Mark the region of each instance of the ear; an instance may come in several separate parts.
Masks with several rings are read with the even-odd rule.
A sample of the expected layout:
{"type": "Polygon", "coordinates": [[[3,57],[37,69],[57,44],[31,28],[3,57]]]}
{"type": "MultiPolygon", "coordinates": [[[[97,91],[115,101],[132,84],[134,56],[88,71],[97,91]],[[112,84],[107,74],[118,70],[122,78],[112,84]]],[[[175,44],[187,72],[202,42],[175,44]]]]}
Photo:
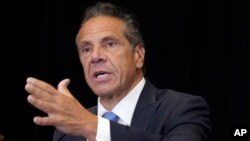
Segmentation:
{"type": "Polygon", "coordinates": [[[144,63],[145,55],[145,49],[143,44],[138,44],[135,48],[134,52],[136,64],[137,69],[142,69],[144,63]]]}

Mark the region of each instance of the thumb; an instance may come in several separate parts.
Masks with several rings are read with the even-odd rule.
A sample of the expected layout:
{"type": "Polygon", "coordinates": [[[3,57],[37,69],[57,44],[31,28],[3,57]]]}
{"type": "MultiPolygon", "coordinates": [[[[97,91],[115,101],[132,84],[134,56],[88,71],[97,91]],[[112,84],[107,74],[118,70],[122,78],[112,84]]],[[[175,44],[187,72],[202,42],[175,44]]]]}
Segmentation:
{"type": "Polygon", "coordinates": [[[59,92],[60,92],[68,96],[72,96],[71,92],[67,89],[69,88],[67,88],[70,82],[70,79],[65,79],[61,81],[60,81],[58,85],[58,88],[57,88],[59,92]]]}

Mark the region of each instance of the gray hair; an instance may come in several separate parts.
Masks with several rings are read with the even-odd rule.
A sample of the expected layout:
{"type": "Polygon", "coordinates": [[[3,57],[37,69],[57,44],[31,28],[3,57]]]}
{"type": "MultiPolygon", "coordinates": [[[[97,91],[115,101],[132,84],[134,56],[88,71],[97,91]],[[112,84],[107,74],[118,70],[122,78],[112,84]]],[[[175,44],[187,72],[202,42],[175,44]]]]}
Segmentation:
{"type": "Polygon", "coordinates": [[[126,27],[125,33],[124,33],[126,38],[127,38],[130,43],[132,47],[136,47],[139,43],[140,44],[144,45],[144,40],[143,42],[142,34],[140,30],[140,25],[136,18],[134,14],[130,12],[126,9],[121,8],[121,7],[110,3],[98,2],[98,3],[85,9],[84,15],[84,18],[82,22],[82,25],[88,20],[93,17],[100,16],[108,16],[117,18],[121,20],[125,23],[126,27]]]}

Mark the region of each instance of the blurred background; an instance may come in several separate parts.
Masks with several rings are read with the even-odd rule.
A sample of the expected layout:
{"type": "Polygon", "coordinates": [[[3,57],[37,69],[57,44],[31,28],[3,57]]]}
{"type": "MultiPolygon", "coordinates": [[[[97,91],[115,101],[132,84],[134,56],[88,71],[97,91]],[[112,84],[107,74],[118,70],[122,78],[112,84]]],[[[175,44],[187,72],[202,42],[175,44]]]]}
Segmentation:
{"type": "MultiPolygon", "coordinates": [[[[143,34],[146,45],[146,77],[159,88],[169,88],[195,95],[199,95],[206,99],[210,107],[211,112],[212,130],[211,140],[216,141],[223,140],[228,141],[239,139],[232,136],[232,131],[236,128],[249,128],[250,122],[250,57],[249,53],[250,13],[249,7],[245,2],[230,0],[209,0],[205,1],[193,0],[177,0],[173,1],[147,0],[141,2],[133,0],[114,0],[108,1],[126,7],[136,13],[142,25],[143,34]]],[[[96,0],[60,0],[14,1],[8,1],[2,0],[0,4],[1,16],[0,26],[1,30],[0,47],[0,72],[1,77],[0,94],[0,134],[4,135],[4,141],[15,141],[19,140],[32,141],[47,141],[52,140],[54,127],[35,125],[32,120],[35,115],[45,115],[27,103],[27,94],[24,90],[25,81],[28,76],[36,77],[57,86],[58,82],[66,77],[72,79],[69,88],[76,98],[86,107],[90,107],[96,104],[96,97],[91,91],[85,82],[75,45],[75,37],[80,25],[83,12],[86,6],[94,4],[96,0]]]]}

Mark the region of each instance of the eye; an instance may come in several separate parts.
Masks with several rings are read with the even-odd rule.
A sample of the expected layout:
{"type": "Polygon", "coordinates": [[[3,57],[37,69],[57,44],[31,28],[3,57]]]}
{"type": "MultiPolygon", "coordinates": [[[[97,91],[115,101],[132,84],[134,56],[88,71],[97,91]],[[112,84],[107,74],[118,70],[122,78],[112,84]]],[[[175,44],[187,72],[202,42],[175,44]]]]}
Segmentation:
{"type": "Polygon", "coordinates": [[[91,46],[89,45],[83,45],[80,50],[82,53],[89,53],[91,50],[91,46]]]}
{"type": "Polygon", "coordinates": [[[90,51],[90,48],[88,47],[84,47],[82,51],[86,53],[90,51]]]}
{"type": "Polygon", "coordinates": [[[107,41],[106,42],[106,47],[114,47],[115,46],[115,42],[111,40],[107,41]]]}

